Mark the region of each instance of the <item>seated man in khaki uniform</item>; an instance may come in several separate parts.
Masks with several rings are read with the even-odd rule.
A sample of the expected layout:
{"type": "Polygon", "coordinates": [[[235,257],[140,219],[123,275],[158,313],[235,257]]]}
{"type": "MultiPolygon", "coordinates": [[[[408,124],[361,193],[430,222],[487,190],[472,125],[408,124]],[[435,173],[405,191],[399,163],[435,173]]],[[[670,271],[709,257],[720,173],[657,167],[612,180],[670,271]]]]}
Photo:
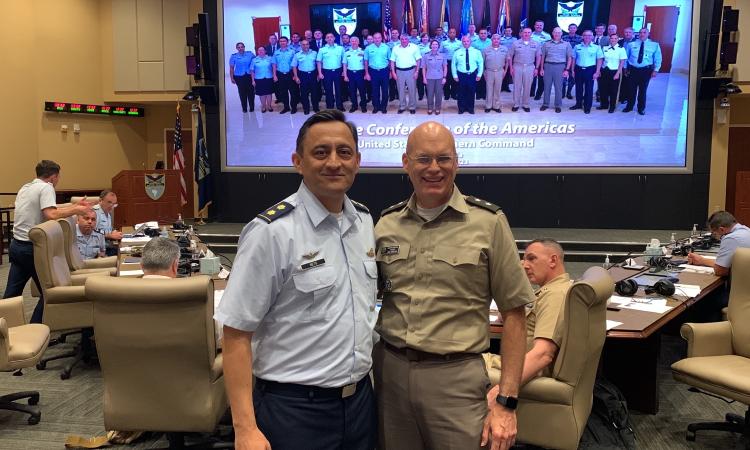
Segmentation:
{"type": "MultiPolygon", "coordinates": [[[[560,325],[563,319],[563,313],[566,296],[572,283],[563,263],[564,255],[563,250],[559,243],[552,239],[535,239],[527,245],[522,264],[529,281],[540,288],[535,292],[536,299],[527,311],[526,321],[527,337],[527,351],[524,362],[521,385],[538,376],[550,376],[553,363],[562,340],[560,325]]],[[[490,353],[483,354],[490,378],[491,383],[496,384],[500,377],[501,365],[501,357],[490,353]]],[[[488,398],[494,400],[496,393],[490,392],[488,398]]]]}

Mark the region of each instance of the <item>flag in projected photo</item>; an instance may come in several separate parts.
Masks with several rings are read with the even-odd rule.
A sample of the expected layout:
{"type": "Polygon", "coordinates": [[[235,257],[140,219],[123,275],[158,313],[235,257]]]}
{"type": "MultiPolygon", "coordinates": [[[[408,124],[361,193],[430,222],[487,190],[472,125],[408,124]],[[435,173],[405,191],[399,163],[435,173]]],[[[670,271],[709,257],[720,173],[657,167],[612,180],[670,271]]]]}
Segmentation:
{"type": "Polygon", "coordinates": [[[386,0],[385,3],[384,19],[383,24],[383,29],[384,37],[389,36],[392,25],[391,11],[390,4],[390,0],[386,0]]]}
{"type": "Polygon", "coordinates": [[[461,16],[461,34],[464,35],[468,32],[468,26],[474,23],[473,11],[472,0],[464,0],[463,2],[461,16]]]}
{"type": "Polygon", "coordinates": [[[497,31],[498,34],[502,34],[504,29],[509,25],[510,9],[509,4],[509,0],[502,0],[499,9],[499,13],[497,31]]]}
{"type": "Polygon", "coordinates": [[[414,20],[412,0],[404,0],[404,7],[402,17],[402,29],[401,33],[408,35],[411,29],[414,28],[414,20]]]}
{"type": "Polygon", "coordinates": [[[441,10],[441,15],[440,24],[443,28],[445,33],[447,33],[450,26],[450,8],[447,0],[443,0],[443,4],[441,10]]]}
{"type": "Polygon", "coordinates": [[[421,33],[430,33],[429,27],[429,23],[428,0],[420,0],[420,11],[418,23],[418,28],[421,33]]]}

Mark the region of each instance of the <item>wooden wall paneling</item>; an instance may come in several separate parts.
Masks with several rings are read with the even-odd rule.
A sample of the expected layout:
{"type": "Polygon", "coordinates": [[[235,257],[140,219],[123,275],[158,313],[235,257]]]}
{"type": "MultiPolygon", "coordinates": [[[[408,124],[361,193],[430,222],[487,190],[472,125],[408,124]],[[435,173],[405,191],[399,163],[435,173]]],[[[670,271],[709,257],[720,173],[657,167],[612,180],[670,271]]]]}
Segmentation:
{"type": "Polygon", "coordinates": [[[112,23],[113,45],[112,53],[113,61],[113,87],[115,91],[137,91],[139,82],[138,69],[138,48],[137,41],[132,36],[137,27],[136,0],[112,0],[112,23]]]}
{"type": "Polygon", "coordinates": [[[187,52],[185,41],[185,27],[190,23],[188,6],[184,0],[163,0],[164,77],[164,89],[170,91],[186,91],[190,89],[189,78],[186,74],[185,59],[187,52]]]}
{"type": "Polygon", "coordinates": [[[164,61],[162,13],[162,0],[137,0],[137,26],[138,62],[149,61],[164,61]]]}

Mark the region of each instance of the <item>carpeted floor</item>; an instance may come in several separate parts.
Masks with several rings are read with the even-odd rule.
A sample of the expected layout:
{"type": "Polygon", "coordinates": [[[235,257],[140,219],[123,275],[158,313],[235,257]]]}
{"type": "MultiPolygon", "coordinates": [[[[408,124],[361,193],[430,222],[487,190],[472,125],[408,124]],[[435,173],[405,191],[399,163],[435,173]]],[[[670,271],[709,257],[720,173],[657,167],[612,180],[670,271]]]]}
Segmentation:
{"type": "MultiPolygon", "coordinates": [[[[0,395],[25,390],[38,390],[41,394],[40,404],[42,411],[41,423],[31,426],[26,423],[26,415],[7,411],[0,411],[0,449],[16,450],[21,449],[62,449],[66,437],[72,434],[90,437],[105,434],[102,415],[102,375],[97,367],[82,365],[74,369],[71,379],[60,381],[59,372],[66,360],[51,362],[43,372],[33,368],[24,370],[21,378],[8,373],[0,373],[0,395]]],[[[673,381],[668,365],[684,356],[685,344],[678,337],[664,336],[660,368],[661,388],[661,400],[660,413],[654,416],[631,412],[631,418],[639,443],[639,449],[744,449],[744,442],[736,435],[719,432],[703,432],[698,435],[697,442],[691,444],[684,439],[686,426],[689,422],[722,420],[726,412],[744,413],[746,406],[737,403],[729,405],[721,400],[687,391],[687,386],[673,381]]],[[[141,449],[165,447],[168,443],[162,435],[143,440],[135,445],[109,448],[137,448],[141,449]]],[[[0,290],[5,288],[9,265],[5,254],[0,270],[0,290]]],[[[27,287],[25,295],[25,307],[28,318],[37,299],[31,298],[27,287]]],[[[569,270],[574,277],[583,272],[585,263],[577,263],[569,270]]],[[[49,353],[65,351],[73,343],[68,343],[49,348],[49,353]]]]}

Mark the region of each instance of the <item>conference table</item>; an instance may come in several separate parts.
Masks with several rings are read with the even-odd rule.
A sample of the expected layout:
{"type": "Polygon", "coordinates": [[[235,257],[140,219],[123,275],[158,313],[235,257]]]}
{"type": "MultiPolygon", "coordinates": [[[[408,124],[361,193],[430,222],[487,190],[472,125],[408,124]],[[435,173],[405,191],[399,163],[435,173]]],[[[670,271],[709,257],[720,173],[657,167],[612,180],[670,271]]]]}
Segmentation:
{"type": "MultiPolygon", "coordinates": [[[[658,368],[660,356],[661,337],[666,326],[677,327],[683,320],[683,313],[697,303],[723,288],[724,280],[712,274],[683,271],[672,275],[679,278],[679,284],[700,286],[700,293],[692,298],[682,294],[679,290],[667,300],[668,311],[661,313],[632,309],[623,307],[616,311],[608,307],[606,320],[621,323],[608,329],[605,344],[600,361],[599,374],[612,382],[621,390],[627,401],[629,408],[649,414],[657,414],[659,407],[659,381],[658,368]]],[[[649,274],[650,268],[632,270],[619,267],[611,267],[609,272],[615,282],[632,277],[649,274]]],[[[491,337],[498,338],[502,333],[502,319],[489,322],[491,337]]],[[[635,299],[647,297],[641,287],[635,299]]]]}

